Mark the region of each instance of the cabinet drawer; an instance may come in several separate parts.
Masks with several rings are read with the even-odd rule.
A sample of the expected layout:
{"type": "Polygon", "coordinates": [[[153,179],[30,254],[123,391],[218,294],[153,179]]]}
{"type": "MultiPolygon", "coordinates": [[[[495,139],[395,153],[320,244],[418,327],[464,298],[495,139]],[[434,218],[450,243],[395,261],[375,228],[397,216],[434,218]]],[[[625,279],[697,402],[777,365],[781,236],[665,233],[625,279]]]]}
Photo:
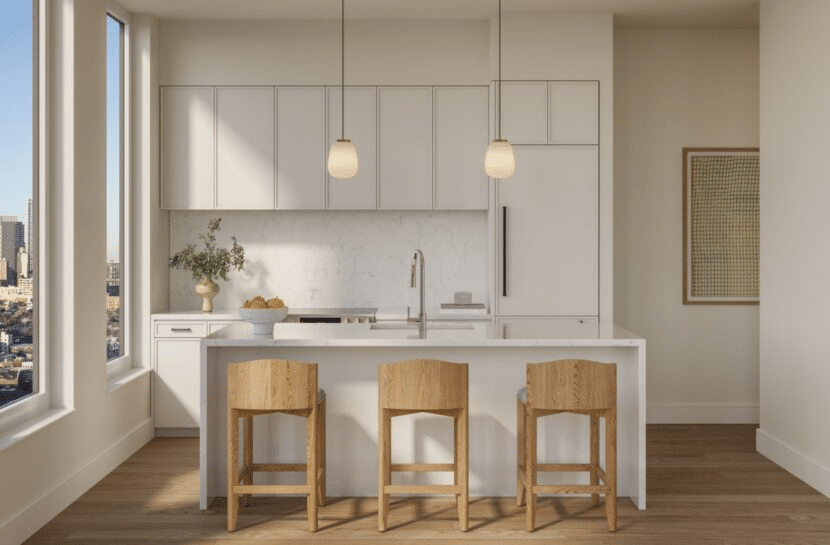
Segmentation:
{"type": "Polygon", "coordinates": [[[237,322],[235,321],[210,321],[207,326],[208,330],[208,334],[211,334],[226,326],[237,322]]]}
{"type": "Polygon", "coordinates": [[[170,337],[193,338],[199,338],[207,335],[207,325],[203,322],[165,322],[156,322],[155,333],[156,337],[170,337]]]}

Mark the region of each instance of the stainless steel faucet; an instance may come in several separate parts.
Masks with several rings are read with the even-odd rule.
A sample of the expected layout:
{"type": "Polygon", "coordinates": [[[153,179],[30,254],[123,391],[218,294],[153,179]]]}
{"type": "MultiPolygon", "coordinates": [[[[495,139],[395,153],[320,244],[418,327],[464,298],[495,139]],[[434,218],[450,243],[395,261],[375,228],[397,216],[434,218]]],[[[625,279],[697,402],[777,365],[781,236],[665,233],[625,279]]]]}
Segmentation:
{"type": "Polygon", "coordinates": [[[417,266],[420,265],[420,308],[418,318],[411,321],[417,321],[419,325],[419,333],[422,338],[425,338],[426,328],[425,297],[425,277],[424,256],[421,250],[416,249],[413,255],[411,266],[411,287],[415,288],[416,284],[415,275],[417,266]]]}

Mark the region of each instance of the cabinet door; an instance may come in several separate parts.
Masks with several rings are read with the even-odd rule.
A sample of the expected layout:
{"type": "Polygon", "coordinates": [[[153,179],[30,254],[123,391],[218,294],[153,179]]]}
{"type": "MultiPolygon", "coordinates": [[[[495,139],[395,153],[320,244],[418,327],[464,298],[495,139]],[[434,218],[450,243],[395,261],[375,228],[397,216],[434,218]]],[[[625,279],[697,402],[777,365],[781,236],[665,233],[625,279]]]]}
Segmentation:
{"type": "Polygon", "coordinates": [[[274,91],[272,87],[220,87],[216,89],[217,189],[217,208],[250,210],[257,209],[273,209],[275,205],[275,126],[274,91]]]}
{"type": "Polygon", "coordinates": [[[326,160],[327,150],[326,140],[325,87],[278,87],[277,95],[277,209],[325,209],[326,160]]]}
{"type": "Polygon", "coordinates": [[[593,146],[533,146],[515,148],[517,168],[513,178],[498,181],[498,197],[500,222],[499,261],[501,271],[497,314],[519,316],[596,316],[598,312],[598,148],[593,146]]]}
{"type": "Polygon", "coordinates": [[[199,426],[200,412],[200,339],[155,339],[156,359],[155,396],[155,428],[190,428],[199,426]]]}
{"type": "Polygon", "coordinates": [[[383,209],[432,209],[433,164],[432,148],[433,143],[432,122],[433,116],[431,87],[383,87],[378,89],[379,134],[378,138],[379,160],[379,207],[383,209]]]}
{"type": "MultiPolygon", "coordinates": [[[[513,81],[501,83],[501,135],[512,144],[546,144],[548,135],[547,118],[547,82],[541,81],[513,81]]],[[[498,116],[498,81],[494,86],[495,111],[498,116]]],[[[495,136],[497,129],[497,119],[493,127],[495,136]]]]}
{"type": "MultiPolygon", "coordinates": [[[[357,148],[358,158],[358,172],[353,178],[344,180],[327,176],[329,209],[375,209],[377,205],[377,107],[375,87],[347,87],[345,94],[345,137],[351,140],[357,148]]],[[[328,110],[329,114],[328,147],[325,153],[342,134],[341,109],[341,88],[328,88],[328,110]]]]}
{"type": "Polygon", "coordinates": [[[162,87],[161,95],[161,207],[167,209],[214,209],[214,198],[215,170],[214,87],[162,87]]]}
{"type": "Polygon", "coordinates": [[[575,144],[598,145],[598,81],[560,81],[549,83],[549,144],[575,144]]]}
{"type": "Polygon", "coordinates": [[[484,170],[484,157],[488,142],[488,87],[436,87],[434,95],[435,151],[435,208],[450,209],[476,209],[483,210],[488,208],[488,178],[484,170]]]}

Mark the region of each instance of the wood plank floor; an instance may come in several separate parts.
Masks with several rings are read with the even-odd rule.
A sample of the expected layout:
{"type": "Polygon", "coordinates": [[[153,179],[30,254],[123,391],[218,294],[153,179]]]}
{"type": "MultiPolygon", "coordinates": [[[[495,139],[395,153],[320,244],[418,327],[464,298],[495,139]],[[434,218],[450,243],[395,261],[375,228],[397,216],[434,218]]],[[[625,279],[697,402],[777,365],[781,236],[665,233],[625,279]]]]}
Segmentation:
{"type": "Polygon", "coordinates": [[[538,530],[532,534],[524,531],[524,509],[516,506],[513,498],[472,498],[470,508],[470,532],[458,532],[454,504],[448,499],[393,498],[389,532],[377,533],[376,498],[333,498],[321,511],[319,532],[307,533],[304,500],[263,498],[240,510],[239,531],[227,533],[224,505],[218,503],[203,513],[198,508],[198,440],[187,438],[155,438],[28,540],[27,545],[78,544],[88,545],[191,544],[221,545],[310,543],[348,545],[401,544],[458,544],[509,545],[538,543],[662,545],[682,544],[767,545],[830,545],[830,500],[755,452],[755,426],[731,425],[648,426],[647,472],[648,510],[638,512],[628,500],[620,501],[618,533],[611,534],[606,531],[603,508],[593,509],[588,498],[542,499],[537,517],[538,530]]]}

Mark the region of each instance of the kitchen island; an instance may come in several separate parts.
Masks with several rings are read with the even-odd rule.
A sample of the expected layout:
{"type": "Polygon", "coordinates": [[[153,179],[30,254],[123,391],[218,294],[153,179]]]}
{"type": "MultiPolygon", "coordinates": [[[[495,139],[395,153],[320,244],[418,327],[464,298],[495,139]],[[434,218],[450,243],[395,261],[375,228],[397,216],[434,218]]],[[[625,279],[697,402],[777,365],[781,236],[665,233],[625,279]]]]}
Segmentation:
{"type": "MultiPolygon", "coordinates": [[[[377,496],[377,364],[421,357],[469,363],[469,482],[471,496],[510,496],[515,494],[516,452],[516,391],[525,384],[525,363],[576,357],[618,364],[618,496],[629,497],[639,509],[645,509],[645,340],[617,327],[610,337],[570,339],[558,338],[503,338],[491,323],[429,322],[425,337],[404,322],[379,322],[375,324],[275,324],[274,337],[253,335],[250,323],[233,323],[201,340],[200,385],[200,509],[207,509],[210,498],[226,495],[226,364],[265,358],[280,358],[319,363],[318,384],[327,392],[327,492],[329,496],[377,496]]],[[[452,458],[453,439],[451,419],[421,414],[394,419],[393,461],[399,462],[446,462],[452,458]]],[[[283,414],[254,419],[254,461],[304,462],[305,456],[305,420],[283,414]]],[[[575,415],[557,415],[541,420],[539,435],[540,460],[555,458],[564,462],[588,459],[588,420],[575,415]]],[[[408,482],[444,484],[443,475],[406,475],[408,482]]],[[[282,482],[303,483],[304,474],[300,474],[280,477],[282,482]]],[[[539,482],[556,482],[554,475],[549,477],[539,482]]],[[[255,478],[274,479],[265,475],[255,478]]]]}

